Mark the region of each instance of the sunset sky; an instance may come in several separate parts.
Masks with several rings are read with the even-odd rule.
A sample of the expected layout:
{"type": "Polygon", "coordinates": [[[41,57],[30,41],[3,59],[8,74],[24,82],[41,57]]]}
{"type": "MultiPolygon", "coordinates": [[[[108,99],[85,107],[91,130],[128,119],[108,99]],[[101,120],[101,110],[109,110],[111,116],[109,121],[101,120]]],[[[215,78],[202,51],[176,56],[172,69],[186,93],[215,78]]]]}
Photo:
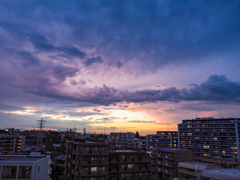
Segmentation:
{"type": "Polygon", "coordinates": [[[198,1],[186,0],[182,1],[170,0],[120,0],[82,0],[76,1],[20,0],[16,1],[2,0],[0,7],[0,129],[8,128],[25,129],[38,129],[37,120],[43,118],[46,122],[45,129],[60,130],[64,131],[75,127],[80,133],[85,126],[88,132],[103,133],[105,128],[107,134],[114,130],[120,132],[134,132],[138,131],[140,135],[152,134],[162,130],[177,130],[177,125],[184,119],[192,119],[198,117],[220,117],[220,111],[222,117],[240,117],[240,1],[228,0],[198,1]]]}

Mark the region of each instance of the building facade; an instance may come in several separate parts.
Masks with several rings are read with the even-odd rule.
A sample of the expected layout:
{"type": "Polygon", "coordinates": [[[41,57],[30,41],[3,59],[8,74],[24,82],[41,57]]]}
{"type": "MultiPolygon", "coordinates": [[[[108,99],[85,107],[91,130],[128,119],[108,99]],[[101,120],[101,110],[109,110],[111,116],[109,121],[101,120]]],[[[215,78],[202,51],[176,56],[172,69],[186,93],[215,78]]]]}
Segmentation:
{"type": "Polygon", "coordinates": [[[157,134],[155,135],[147,135],[146,139],[147,151],[149,151],[153,149],[154,148],[178,148],[178,132],[176,131],[157,131],[157,134]]]}
{"type": "Polygon", "coordinates": [[[135,135],[135,133],[129,132],[125,133],[119,132],[114,132],[110,133],[110,139],[115,145],[115,149],[130,149],[134,148],[132,146],[134,141],[135,135]]]}
{"type": "Polygon", "coordinates": [[[240,162],[240,158],[239,154],[240,150],[239,141],[240,119],[232,118],[225,118],[215,119],[210,117],[208,118],[199,118],[188,120],[183,120],[181,124],[178,125],[179,137],[178,146],[182,149],[189,149],[193,150],[194,156],[201,156],[210,157],[221,156],[225,154],[234,155],[236,159],[240,162]]]}
{"type": "Polygon", "coordinates": [[[4,154],[11,154],[20,152],[20,151],[25,149],[25,136],[6,135],[0,135],[0,147],[2,147],[4,154]]]}
{"type": "Polygon", "coordinates": [[[178,163],[184,161],[192,161],[193,159],[193,154],[191,150],[174,149],[160,148],[154,148],[151,152],[153,153],[151,154],[152,160],[152,165],[155,169],[154,179],[160,179],[164,180],[167,179],[171,179],[178,176],[178,163]]]}
{"type": "Polygon", "coordinates": [[[145,152],[128,150],[109,150],[109,144],[103,141],[89,142],[82,140],[75,139],[74,141],[69,141],[68,146],[66,160],[65,176],[67,180],[105,180],[109,179],[113,180],[138,179],[149,179],[151,176],[150,162],[145,152]]]}

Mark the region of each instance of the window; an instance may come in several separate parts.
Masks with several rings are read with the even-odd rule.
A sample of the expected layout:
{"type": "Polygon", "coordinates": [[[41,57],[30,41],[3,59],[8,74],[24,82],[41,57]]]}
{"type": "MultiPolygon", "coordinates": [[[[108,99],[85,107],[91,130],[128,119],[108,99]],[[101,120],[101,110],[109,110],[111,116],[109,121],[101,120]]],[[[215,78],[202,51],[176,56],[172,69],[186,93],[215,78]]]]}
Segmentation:
{"type": "Polygon", "coordinates": [[[104,166],[102,167],[98,167],[98,171],[105,171],[105,167],[104,166]]]}
{"type": "Polygon", "coordinates": [[[133,164],[128,164],[128,168],[133,168],[133,164]]]}
{"type": "Polygon", "coordinates": [[[97,167],[91,167],[91,172],[97,172],[97,167]]]}
{"type": "Polygon", "coordinates": [[[3,166],[2,173],[2,179],[16,179],[17,167],[18,166],[3,166]]]}
{"type": "Polygon", "coordinates": [[[20,166],[19,169],[18,175],[18,179],[31,179],[31,177],[32,167],[30,166],[20,166]]]}

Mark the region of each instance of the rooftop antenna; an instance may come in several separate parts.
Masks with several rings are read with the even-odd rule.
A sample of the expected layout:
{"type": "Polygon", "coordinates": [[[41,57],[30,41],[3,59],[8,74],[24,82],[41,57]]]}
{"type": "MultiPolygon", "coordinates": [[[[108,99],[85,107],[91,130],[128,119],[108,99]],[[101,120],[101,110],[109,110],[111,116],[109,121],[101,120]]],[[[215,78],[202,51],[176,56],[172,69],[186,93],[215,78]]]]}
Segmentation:
{"type": "Polygon", "coordinates": [[[196,112],[196,119],[197,117],[197,110],[196,112]]]}
{"type": "Polygon", "coordinates": [[[220,119],[221,117],[221,108],[220,110],[220,119]]]}

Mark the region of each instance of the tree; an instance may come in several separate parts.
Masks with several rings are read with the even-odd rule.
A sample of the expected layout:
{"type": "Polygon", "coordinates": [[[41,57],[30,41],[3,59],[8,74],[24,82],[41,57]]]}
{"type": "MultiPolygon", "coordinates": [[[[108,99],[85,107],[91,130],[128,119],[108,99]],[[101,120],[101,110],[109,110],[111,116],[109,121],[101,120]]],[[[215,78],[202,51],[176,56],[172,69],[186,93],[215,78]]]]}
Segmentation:
{"type": "Polygon", "coordinates": [[[135,138],[140,138],[140,136],[137,130],[136,133],[135,138]]]}

